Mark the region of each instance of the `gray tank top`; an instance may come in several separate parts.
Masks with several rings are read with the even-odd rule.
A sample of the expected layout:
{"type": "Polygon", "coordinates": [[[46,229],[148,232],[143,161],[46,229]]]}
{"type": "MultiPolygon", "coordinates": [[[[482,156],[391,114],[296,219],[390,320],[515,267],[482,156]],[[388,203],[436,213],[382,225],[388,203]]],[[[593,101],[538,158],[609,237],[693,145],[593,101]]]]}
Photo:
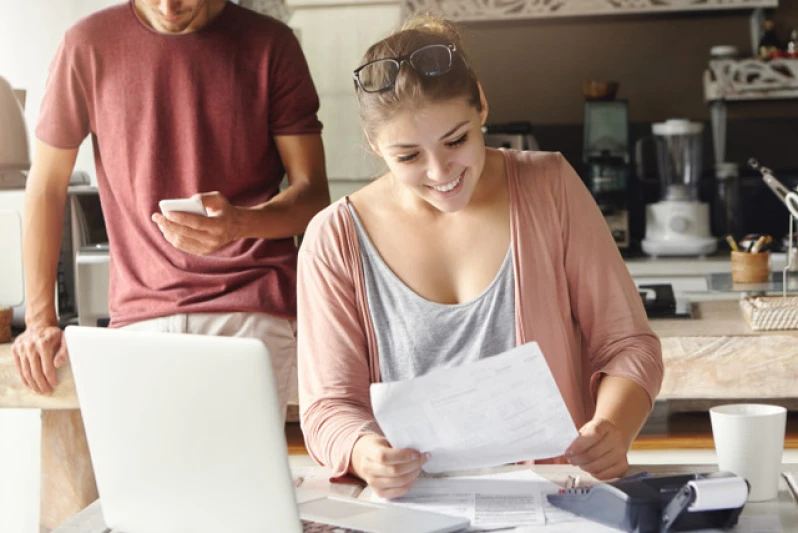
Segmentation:
{"type": "Polygon", "coordinates": [[[503,352],[515,346],[515,316],[513,260],[510,248],[496,277],[482,293],[470,301],[459,304],[440,304],[421,297],[402,282],[384,262],[368,236],[352,205],[348,204],[356,226],[365,281],[368,306],[375,330],[382,381],[387,382],[408,379],[422,375],[437,367],[450,367],[480,359],[503,352]]]}

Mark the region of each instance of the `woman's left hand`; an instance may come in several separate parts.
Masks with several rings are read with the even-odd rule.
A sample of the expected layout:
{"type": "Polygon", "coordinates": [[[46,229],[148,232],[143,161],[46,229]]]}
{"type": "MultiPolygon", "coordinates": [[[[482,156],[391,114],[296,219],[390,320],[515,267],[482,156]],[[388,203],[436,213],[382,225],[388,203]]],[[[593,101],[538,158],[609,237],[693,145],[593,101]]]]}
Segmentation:
{"type": "Polygon", "coordinates": [[[628,468],[627,454],[629,446],[627,439],[619,429],[608,420],[600,418],[594,418],[579,429],[579,435],[572,443],[566,451],[565,456],[570,463],[580,468],[597,479],[604,480],[620,477],[625,473],[628,468]]]}

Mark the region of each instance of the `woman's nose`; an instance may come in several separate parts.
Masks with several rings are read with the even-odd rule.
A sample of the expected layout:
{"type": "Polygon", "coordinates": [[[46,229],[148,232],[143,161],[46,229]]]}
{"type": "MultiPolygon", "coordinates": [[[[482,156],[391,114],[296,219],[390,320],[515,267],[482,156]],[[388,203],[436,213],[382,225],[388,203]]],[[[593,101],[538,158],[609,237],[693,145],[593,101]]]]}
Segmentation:
{"type": "Polygon", "coordinates": [[[427,169],[427,175],[430,180],[435,181],[446,181],[449,175],[450,163],[446,158],[437,156],[431,156],[429,159],[429,165],[427,169]]]}

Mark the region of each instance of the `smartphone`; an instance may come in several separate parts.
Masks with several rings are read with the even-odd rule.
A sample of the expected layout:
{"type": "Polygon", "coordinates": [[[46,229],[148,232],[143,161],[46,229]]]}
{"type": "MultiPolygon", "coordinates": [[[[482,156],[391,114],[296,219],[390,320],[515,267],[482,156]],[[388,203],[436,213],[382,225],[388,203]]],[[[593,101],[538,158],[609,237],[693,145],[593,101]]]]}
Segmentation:
{"type": "Polygon", "coordinates": [[[207,216],[207,212],[204,207],[200,199],[196,197],[190,197],[192,198],[174,199],[167,199],[159,201],[159,208],[164,215],[168,212],[183,212],[203,216],[207,216]]]}

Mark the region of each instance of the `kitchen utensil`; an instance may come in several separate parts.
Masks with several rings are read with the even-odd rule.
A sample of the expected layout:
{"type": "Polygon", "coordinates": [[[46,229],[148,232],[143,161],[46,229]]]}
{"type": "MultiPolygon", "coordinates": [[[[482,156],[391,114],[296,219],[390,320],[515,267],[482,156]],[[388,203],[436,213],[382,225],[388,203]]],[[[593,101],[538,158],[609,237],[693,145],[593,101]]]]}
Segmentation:
{"type": "Polygon", "coordinates": [[[756,159],[751,158],[748,163],[750,167],[760,172],[763,180],[773,193],[782,201],[789,211],[792,216],[798,218],[798,193],[792,191],[780,182],[773,174],[771,169],[760,165],[756,159]]]}

